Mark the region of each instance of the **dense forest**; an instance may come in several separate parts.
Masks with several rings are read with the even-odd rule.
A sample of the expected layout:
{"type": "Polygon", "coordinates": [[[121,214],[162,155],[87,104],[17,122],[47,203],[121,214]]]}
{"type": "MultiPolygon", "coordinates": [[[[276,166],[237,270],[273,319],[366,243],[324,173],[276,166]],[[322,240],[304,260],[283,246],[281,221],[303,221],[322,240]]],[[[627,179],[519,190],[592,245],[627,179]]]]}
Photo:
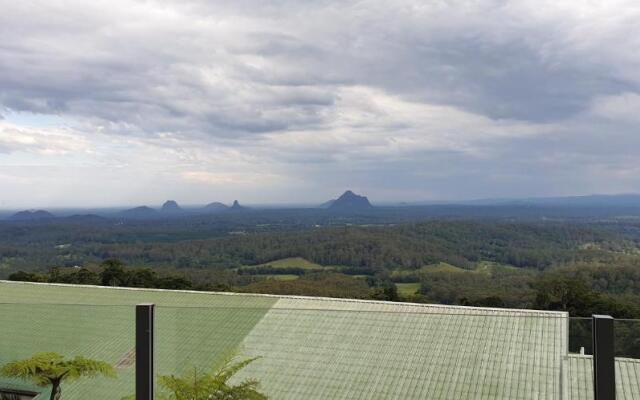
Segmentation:
{"type": "Polygon", "coordinates": [[[184,225],[104,223],[94,224],[67,222],[31,224],[0,224],[0,273],[17,269],[41,269],[53,266],[81,266],[111,258],[117,258],[136,266],[188,268],[226,268],[263,263],[289,257],[301,257],[323,265],[342,265],[370,271],[401,268],[416,269],[435,262],[446,262],[462,268],[470,268],[479,261],[492,261],[519,267],[543,269],[555,263],[600,258],[634,249],[636,236],[628,226],[615,231],[608,226],[564,223],[511,223],[488,221],[435,220],[414,224],[372,226],[352,225],[301,228],[295,225],[285,228],[256,224],[250,229],[231,226],[184,225]]]}

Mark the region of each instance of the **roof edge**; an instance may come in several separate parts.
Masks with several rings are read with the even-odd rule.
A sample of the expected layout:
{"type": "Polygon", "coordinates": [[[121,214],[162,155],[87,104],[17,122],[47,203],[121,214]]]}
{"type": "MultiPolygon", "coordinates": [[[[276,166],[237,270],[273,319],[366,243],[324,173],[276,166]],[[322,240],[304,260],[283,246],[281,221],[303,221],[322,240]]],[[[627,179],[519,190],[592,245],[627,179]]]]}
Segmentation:
{"type": "Polygon", "coordinates": [[[338,302],[353,303],[376,304],[386,305],[452,309],[459,310],[465,310],[490,311],[500,313],[516,313],[546,314],[558,317],[569,317],[568,312],[562,311],[555,311],[528,309],[480,307],[451,305],[388,301],[341,298],[287,295],[260,294],[256,293],[230,292],[201,291],[189,290],[179,290],[148,288],[120,287],[112,286],[86,285],[18,281],[0,280],[0,283],[20,285],[49,286],[79,288],[118,290],[123,290],[149,292],[164,292],[190,294],[211,295],[240,296],[261,297],[281,299],[291,299],[338,302]]]}
{"type": "MultiPolygon", "coordinates": [[[[587,354],[583,355],[574,353],[570,353],[566,356],[566,359],[570,359],[591,360],[593,359],[593,356],[587,354]]],[[[640,364],[640,359],[636,359],[627,357],[615,357],[615,361],[618,363],[627,363],[640,364]]]]}

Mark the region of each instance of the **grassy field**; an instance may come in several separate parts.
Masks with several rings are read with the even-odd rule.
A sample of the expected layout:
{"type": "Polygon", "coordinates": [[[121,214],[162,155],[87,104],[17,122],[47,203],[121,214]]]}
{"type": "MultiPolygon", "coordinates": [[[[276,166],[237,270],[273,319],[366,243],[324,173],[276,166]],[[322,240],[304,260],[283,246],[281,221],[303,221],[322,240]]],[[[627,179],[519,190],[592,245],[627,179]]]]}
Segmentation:
{"type": "Polygon", "coordinates": [[[484,262],[479,262],[473,272],[481,273],[482,274],[491,275],[499,271],[507,271],[524,272],[523,269],[519,268],[509,265],[501,264],[493,262],[483,261],[484,262]]]}
{"type": "Polygon", "coordinates": [[[447,263],[442,262],[440,263],[426,265],[416,270],[394,270],[391,274],[392,277],[398,278],[412,276],[418,276],[430,273],[448,272],[449,273],[463,273],[469,271],[452,265],[447,263]]]}
{"type": "Polygon", "coordinates": [[[299,257],[291,257],[293,258],[288,258],[277,260],[272,261],[258,265],[259,266],[270,266],[276,268],[300,268],[312,270],[321,269],[325,269],[322,265],[311,262],[303,258],[299,257]]]}
{"type": "Polygon", "coordinates": [[[279,275],[262,275],[269,279],[273,279],[285,281],[290,281],[299,279],[299,275],[289,274],[281,274],[279,275]]]}
{"type": "Polygon", "coordinates": [[[416,294],[416,293],[420,287],[420,283],[396,283],[396,286],[398,290],[398,294],[401,296],[405,297],[410,296],[416,294]]]}
{"type": "Polygon", "coordinates": [[[425,272],[441,272],[458,273],[465,272],[469,271],[444,262],[439,263],[427,265],[421,268],[420,271],[425,272]]]}
{"type": "MultiPolygon", "coordinates": [[[[413,275],[417,275],[423,277],[428,274],[441,273],[466,274],[472,274],[491,275],[497,272],[508,271],[514,271],[523,272],[522,270],[512,266],[489,262],[479,262],[474,269],[470,270],[457,267],[447,263],[441,262],[442,263],[432,264],[424,266],[415,272],[411,271],[395,271],[391,276],[399,277],[413,275]]],[[[417,283],[396,283],[396,286],[400,295],[405,297],[410,296],[416,293],[420,286],[420,283],[416,282],[417,283]]]]}
{"type": "MultiPolygon", "coordinates": [[[[238,268],[239,271],[250,269],[273,268],[280,269],[285,271],[289,269],[293,270],[296,269],[301,269],[309,271],[316,271],[330,269],[300,257],[291,257],[293,258],[288,258],[276,260],[261,264],[255,265],[249,265],[238,268]]],[[[295,274],[289,274],[282,272],[284,273],[261,275],[263,274],[258,274],[255,276],[264,276],[280,280],[294,280],[299,277],[295,274]]]]}

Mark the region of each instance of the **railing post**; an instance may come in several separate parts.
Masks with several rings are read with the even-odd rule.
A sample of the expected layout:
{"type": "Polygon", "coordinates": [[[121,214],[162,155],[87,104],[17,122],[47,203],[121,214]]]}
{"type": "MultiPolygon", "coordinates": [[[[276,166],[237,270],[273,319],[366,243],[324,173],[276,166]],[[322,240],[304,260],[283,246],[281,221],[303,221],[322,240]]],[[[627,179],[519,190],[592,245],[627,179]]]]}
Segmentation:
{"type": "Polygon", "coordinates": [[[615,363],[614,340],[614,320],[611,316],[605,315],[593,315],[592,322],[593,362],[594,400],[615,400],[615,391],[616,387],[615,382],[615,363]]]}
{"type": "Polygon", "coordinates": [[[154,400],[154,304],[140,304],[136,306],[136,381],[135,385],[136,389],[136,400],[154,400]]]}

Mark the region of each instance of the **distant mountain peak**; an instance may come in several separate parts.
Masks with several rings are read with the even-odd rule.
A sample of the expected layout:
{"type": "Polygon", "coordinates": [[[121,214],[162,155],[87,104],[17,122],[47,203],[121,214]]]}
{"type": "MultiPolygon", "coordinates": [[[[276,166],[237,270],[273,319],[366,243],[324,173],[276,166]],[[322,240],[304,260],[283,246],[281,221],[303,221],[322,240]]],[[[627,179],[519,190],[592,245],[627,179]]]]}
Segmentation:
{"type": "Polygon", "coordinates": [[[331,210],[353,210],[368,209],[373,207],[370,203],[367,197],[355,194],[352,190],[347,190],[337,199],[330,204],[328,208],[331,210]]]}
{"type": "Polygon", "coordinates": [[[132,211],[139,211],[148,212],[155,211],[154,209],[148,206],[139,206],[126,210],[125,211],[125,212],[132,211]]]}
{"type": "Polygon", "coordinates": [[[176,201],[172,200],[168,200],[161,206],[161,211],[167,213],[172,213],[181,212],[182,210],[176,201]]]}
{"type": "Polygon", "coordinates": [[[47,211],[43,210],[24,210],[13,215],[8,219],[15,221],[31,221],[51,219],[55,218],[55,216],[47,211]]]}
{"type": "Polygon", "coordinates": [[[233,204],[232,205],[229,209],[230,210],[236,211],[240,210],[244,210],[247,208],[243,206],[237,201],[239,200],[234,200],[233,204]]]}
{"type": "Polygon", "coordinates": [[[205,211],[210,212],[216,212],[225,210],[229,208],[228,206],[220,202],[213,202],[208,204],[203,207],[205,211]]]}
{"type": "Polygon", "coordinates": [[[121,216],[127,218],[140,219],[157,218],[158,214],[156,210],[147,206],[141,206],[133,208],[120,212],[121,216]]]}

